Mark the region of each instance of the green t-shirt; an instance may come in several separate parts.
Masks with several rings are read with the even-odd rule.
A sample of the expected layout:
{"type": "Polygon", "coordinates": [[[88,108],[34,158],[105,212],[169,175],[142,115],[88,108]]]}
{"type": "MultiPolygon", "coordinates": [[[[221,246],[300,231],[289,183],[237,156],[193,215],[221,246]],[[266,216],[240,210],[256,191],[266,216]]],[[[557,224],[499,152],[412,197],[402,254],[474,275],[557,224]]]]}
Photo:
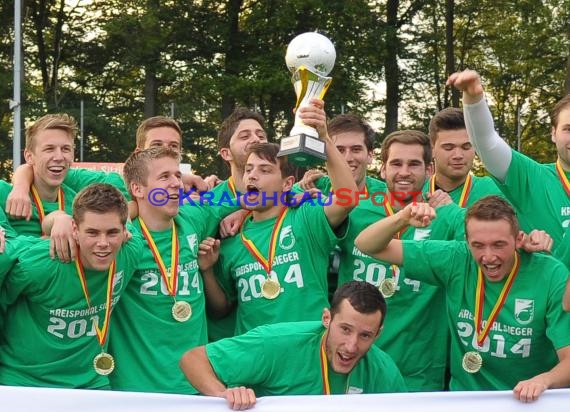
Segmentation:
{"type": "MultiPolygon", "coordinates": [[[[260,326],[243,335],[208,344],[206,350],[210,362],[219,379],[228,387],[246,386],[253,388],[257,396],[296,395],[319,395],[324,393],[321,371],[320,344],[325,330],[320,322],[292,322],[260,326]]],[[[405,392],[406,388],[400,373],[391,358],[376,346],[372,345],[366,355],[362,357],[348,375],[335,374],[329,364],[329,375],[331,394],[341,394],[405,392]]]]}
{"type": "MultiPolygon", "coordinates": [[[[225,338],[234,336],[236,325],[236,319],[237,311],[235,307],[234,307],[229,314],[221,318],[214,318],[210,316],[207,316],[208,331],[208,338],[209,342],[213,342],[225,338]]],[[[235,193],[230,189],[229,180],[225,180],[216,186],[211,190],[213,202],[213,204],[227,204],[227,198],[235,198],[235,193]]]]}
{"type": "Polygon", "coordinates": [[[118,173],[92,170],[83,168],[70,168],[64,180],[64,184],[70,187],[77,192],[95,183],[106,183],[111,185],[120,190],[123,195],[129,200],[131,200],[130,194],[129,194],[123,177],[118,173]]]}
{"type": "Polygon", "coordinates": [[[0,228],[4,229],[6,239],[11,238],[15,238],[17,235],[16,231],[13,229],[4,211],[4,208],[0,208],[0,228]]]}
{"type": "MultiPolygon", "coordinates": [[[[472,183],[467,199],[466,207],[470,206],[483,197],[493,195],[504,196],[493,179],[487,176],[482,177],[471,175],[472,183]]],[[[454,203],[459,205],[459,202],[464,189],[465,183],[464,183],[459,186],[448,193],[454,203]]],[[[435,178],[433,177],[425,181],[422,191],[425,193],[430,191],[430,181],[435,178]]],[[[436,189],[438,189],[437,184],[436,185],[436,189]]]]}
{"type": "MultiPolygon", "coordinates": [[[[8,217],[9,223],[18,235],[35,236],[39,237],[42,236],[41,225],[37,208],[32,200],[32,215],[29,221],[25,219],[12,219],[8,217]]],[[[64,194],[64,198],[65,212],[70,215],[72,214],[72,204],[76,194],[74,190],[64,184],[61,187],[64,194]]],[[[7,198],[12,189],[12,185],[4,181],[0,181],[0,208],[5,211],[7,198]]],[[[59,206],[58,201],[52,202],[42,201],[42,205],[44,210],[45,215],[57,210],[59,210],[59,206]]]]}
{"type": "MultiPolygon", "coordinates": [[[[368,176],[365,177],[366,187],[369,194],[376,192],[380,192],[384,193],[386,190],[386,185],[383,181],[373,178],[368,176]]],[[[326,175],[321,177],[314,181],[315,187],[323,193],[327,195],[331,192],[332,188],[332,184],[329,176],[326,175]]],[[[295,183],[292,188],[292,192],[297,193],[303,193],[304,191],[299,185],[298,183],[295,183]]],[[[326,201],[324,198],[322,202],[326,201]]],[[[356,209],[353,209],[352,213],[356,209]]]]}
{"type": "MultiPolygon", "coordinates": [[[[505,180],[504,184],[497,181],[498,186],[515,208],[522,228],[527,233],[534,229],[545,230],[553,239],[555,248],[559,245],[566,229],[570,224],[570,199],[564,188],[556,171],[555,164],[541,164],[513,149],[512,158],[505,180]]],[[[570,172],[566,172],[566,177],[570,179],[570,172]]]]}
{"type": "MultiPolygon", "coordinates": [[[[422,242],[403,241],[404,266],[408,275],[426,283],[438,284],[445,289],[448,325],[451,330],[451,353],[450,358],[451,378],[450,389],[455,390],[512,390],[519,381],[528,379],[553,368],[558,362],[556,350],[570,345],[570,313],[563,312],[561,302],[569,271],[563,265],[548,255],[520,253],[520,268],[505,301],[481,348],[477,347],[474,323],[477,277],[477,266],[465,242],[426,241],[422,242]],[[482,367],[477,373],[468,373],[462,367],[462,360],[465,352],[478,350],[483,360],[482,367]]],[[[487,321],[507,278],[500,282],[485,282],[485,289],[482,318],[487,321]]]]}
{"type": "MultiPolygon", "coordinates": [[[[185,204],[174,219],[178,230],[179,249],[178,282],[176,300],[188,302],[192,309],[192,316],[185,322],[176,321],[171,314],[174,300],[170,295],[151,251],[146,241],[141,255],[139,255],[137,269],[126,289],[116,310],[111,328],[110,352],[117,361],[117,368],[109,377],[113,389],[133,391],[194,394],[198,392],[189,385],[178,365],[185,350],[208,343],[205,310],[205,300],[202,277],[198,268],[198,245],[208,236],[215,235],[220,219],[237,208],[213,206],[192,206],[185,204]]],[[[159,232],[150,232],[168,271],[172,260],[172,229],[159,232]]],[[[143,237],[139,219],[134,219],[133,224],[140,237],[143,237]]]]}
{"type": "MultiPolygon", "coordinates": [[[[14,238],[7,238],[5,244],[5,249],[3,253],[0,253],[0,330],[3,330],[3,326],[4,322],[7,304],[2,292],[1,286],[2,286],[5,278],[12,269],[16,263],[20,254],[24,253],[30,247],[41,240],[40,238],[28,236],[19,236],[14,238]]],[[[4,335],[0,333],[0,345],[4,344],[4,335]]]]}
{"type": "Polygon", "coordinates": [[[563,263],[564,263],[570,271],[570,227],[565,229],[565,234],[558,246],[554,251],[553,255],[563,263]]]}
{"type": "MultiPolygon", "coordinates": [[[[5,344],[0,347],[0,385],[72,388],[109,388],[108,376],[100,376],[95,372],[93,360],[102,350],[97,337],[95,325],[102,327],[105,314],[108,272],[85,270],[85,276],[92,307],[87,304],[76,268],[75,262],[63,263],[49,257],[49,240],[41,240],[36,245],[20,256],[18,263],[5,279],[2,294],[9,306],[5,320],[4,331],[5,344]]],[[[141,254],[142,246],[141,239],[135,236],[117,253],[115,275],[112,292],[112,308],[116,305],[135,269],[137,260],[141,254]]],[[[105,351],[109,339],[114,338],[110,334],[104,345],[105,351]]],[[[120,360],[115,359],[116,366],[120,367],[120,360]]]]}
{"type": "MultiPolygon", "coordinates": [[[[22,253],[26,252],[28,248],[41,241],[40,238],[28,236],[16,236],[18,237],[6,238],[5,245],[5,249],[3,253],[0,253],[0,286],[2,285],[5,277],[11,270],[16,263],[19,257],[22,253]]],[[[4,300],[0,295],[0,306],[4,300]]]]}
{"type": "MultiPolygon", "coordinates": [[[[339,243],[341,254],[339,274],[339,285],[355,280],[366,281],[378,287],[387,278],[393,278],[396,270],[397,278],[397,292],[386,300],[388,309],[383,330],[376,342],[378,346],[387,352],[395,361],[403,375],[407,386],[412,391],[426,391],[443,390],[445,385],[445,372],[449,332],[440,325],[445,321],[444,292],[440,288],[409,278],[403,268],[375,259],[363,253],[354,246],[354,239],[363,229],[386,216],[386,209],[370,202],[361,206],[361,213],[351,215],[347,234],[339,243]]],[[[408,228],[402,235],[402,239],[413,239],[417,240],[436,239],[448,240],[455,239],[464,240],[464,220],[465,210],[453,203],[436,209],[437,217],[427,228],[408,228]]]]}
{"type": "MultiPolygon", "coordinates": [[[[323,308],[328,307],[328,289],[327,278],[328,258],[338,239],[327,220],[323,207],[306,204],[299,207],[289,208],[278,236],[275,257],[273,261],[272,276],[276,276],[281,286],[281,291],[278,297],[272,300],[264,298],[261,294],[261,286],[267,277],[265,270],[245,246],[239,233],[222,241],[219,260],[216,272],[220,283],[230,298],[237,301],[237,317],[236,334],[240,334],[264,324],[282,322],[320,319],[323,308]]],[[[242,231],[246,238],[252,241],[267,260],[269,243],[276,218],[272,218],[261,221],[252,221],[249,216],[242,225],[242,231]]]]}

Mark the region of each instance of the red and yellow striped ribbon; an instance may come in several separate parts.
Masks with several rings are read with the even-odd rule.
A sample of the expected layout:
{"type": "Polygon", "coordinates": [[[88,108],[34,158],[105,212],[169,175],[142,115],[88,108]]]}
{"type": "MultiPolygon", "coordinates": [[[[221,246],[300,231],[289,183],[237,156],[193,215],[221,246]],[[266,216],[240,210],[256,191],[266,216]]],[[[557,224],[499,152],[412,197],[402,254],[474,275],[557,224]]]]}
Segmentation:
{"type": "Polygon", "coordinates": [[[565,172],[562,167],[560,160],[558,159],[556,162],[556,170],[560,180],[568,196],[570,196],[570,182],[565,173],[565,172]]]}
{"type": "MultiPolygon", "coordinates": [[[[95,327],[99,344],[102,348],[107,340],[111,314],[112,293],[115,274],[116,261],[114,259],[109,268],[108,275],[106,298],[106,304],[105,315],[102,328],[100,328],[98,324],[95,327]]],[[[85,298],[90,310],[92,306],[88,289],[83,265],[79,255],[75,262],[77,271],[85,298]]]]}
{"type": "Polygon", "coordinates": [[[330,395],[330,386],[328,372],[328,364],[325,345],[326,338],[328,334],[327,330],[323,335],[321,339],[320,352],[320,365],[321,373],[323,384],[323,394],[330,395]]]}
{"type": "MultiPolygon", "coordinates": [[[[473,178],[471,173],[468,173],[463,188],[458,204],[460,207],[464,208],[466,207],[473,183],[473,178]]],[[[430,178],[429,183],[429,194],[432,195],[435,191],[435,175],[430,178]]]]}
{"type": "Polygon", "coordinates": [[[236,189],[235,182],[232,175],[228,179],[228,185],[231,192],[234,197],[236,197],[236,189]]]}
{"type": "MultiPolygon", "coordinates": [[[[277,239],[283,222],[288,211],[288,207],[283,207],[280,212],[275,222],[272,232],[269,248],[268,258],[266,259],[252,241],[246,238],[243,232],[244,223],[240,229],[240,236],[242,241],[247,249],[262,266],[269,276],[271,271],[276,251],[277,239]]],[[[246,217],[251,214],[250,211],[246,217]]]]}
{"type": "Polygon", "coordinates": [[[174,221],[172,223],[171,257],[171,264],[170,271],[168,271],[154,240],[146,225],[141,217],[139,217],[139,221],[143,235],[145,238],[165,283],[168,291],[171,296],[176,296],[177,290],[179,255],[179,240],[177,234],[177,230],[174,221]]]}
{"type": "MultiPolygon", "coordinates": [[[[38,212],[39,219],[40,225],[41,225],[45,217],[45,213],[42,202],[36,187],[33,184],[31,187],[31,193],[32,199],[35,205],[38,212]]],[[[64,193],[60,186],[58,190],[58,194],[57,198],[58,202],[58,210],[65,211],[64,193]]]]}
{"type": "Polygon", "coordinates": [[[515,251],[515,261],[513,267],[491,312],[482,331],[481,326],[483,314],[483,308],[485,293],[485,279],[480,266],[478,269],[478,279],[476,292],[475,313],[475,317],[474,319],[477,337],[477,343],[481,347],[490,330],[494,322],[505,302],[507,296],[518,272],[520,264],[519,254],[515,251]]]}
{"type": "Polygon", "coordinates": [[[472,174],[470,173],[469,172],[464,183],[463,189],[458,203],[460,207],[465,208],[467,205],[468,199],[472,188],[473,182],[472,174]]]}

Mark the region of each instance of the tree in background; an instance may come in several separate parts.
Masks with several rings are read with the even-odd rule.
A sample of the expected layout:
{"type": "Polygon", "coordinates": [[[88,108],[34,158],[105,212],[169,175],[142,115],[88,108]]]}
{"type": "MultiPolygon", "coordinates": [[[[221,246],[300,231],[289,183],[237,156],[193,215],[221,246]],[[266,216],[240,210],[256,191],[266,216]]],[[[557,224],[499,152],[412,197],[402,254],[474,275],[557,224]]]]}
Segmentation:
{"type": "MultiPolygon", "coordinates": [[[[403,127],[426,128],[430,117],[443,107],[459,104],[459,96],[443,86],[448,73],[468,67],[482,72],[499,131],[512,145],[544,162],[554,158],[546,113],[570,85],[570,10],[566,0],[489,1],[337,0],[207,0],[182,2],[173,0],[26,0],[24,14],[25,80],[23,90],[23,115],[27,122],[48,112],[65,111],[79,119],[80,101],[85,105],[85,161],[123,161],[134,146],[134,133],[139,122],[150,115],[174,115],[183,128],[186,158],[199,173],[213,172],[223,176],[226,172],[217,155],[216,132],[223,118],[240,104],[258,110],[267,118],[269,136],[284,137],[292,126],[295,96],[284,61],[286,46],[297,34],[315,29],[331,38],[337,50],[337,62],[332,73],[334,79],[326,98],[326,110],[331,116],[348,111],[366,116],[382,128],[382,135],[403,127]],[[370,84],[385,83],[386,98],[371,97],[370,84]]],[[[4,103],[12,97],[13,0],[0,3],[0,40],[0,95],[4,103]]],[[[11,112],[5,104],[0,106],[0,172],[5,179],[11,167],[11,112]]]]}

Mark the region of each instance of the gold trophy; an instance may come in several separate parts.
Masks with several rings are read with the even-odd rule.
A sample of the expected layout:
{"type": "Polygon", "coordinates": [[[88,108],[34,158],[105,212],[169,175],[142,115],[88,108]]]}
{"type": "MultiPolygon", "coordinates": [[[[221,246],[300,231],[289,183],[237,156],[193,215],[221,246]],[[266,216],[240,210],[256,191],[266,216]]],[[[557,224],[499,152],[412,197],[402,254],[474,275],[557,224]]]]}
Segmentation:
{"type": "Polygon", "coordinates": [[[327,37],[315,32],[307,32],[295,37],[288,46],[286,54],[286,63],[289,70],[292,74],[292,82],[297,96],[295,122],[289,136],[281,139],[279,156],[288,156],[289,160],[296,165],[305,167],[320,164],[326,161],[325,141],[319,138],[317,130],[312,127],[305,125],[299,117],[299,108],[309,106],[309,101],[315,97],[322,100],[333,78],[327,76],[332,71],[336,58],[336,52],[333,44],[327,37]]]}

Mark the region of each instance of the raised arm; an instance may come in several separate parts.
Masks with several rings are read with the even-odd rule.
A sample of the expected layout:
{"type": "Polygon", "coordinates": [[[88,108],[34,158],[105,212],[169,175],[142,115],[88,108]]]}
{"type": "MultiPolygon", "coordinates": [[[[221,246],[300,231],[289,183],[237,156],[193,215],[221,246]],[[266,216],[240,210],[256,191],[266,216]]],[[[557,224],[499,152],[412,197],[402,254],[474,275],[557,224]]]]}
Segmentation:
{"type": "Polygon", "coordinates": [[[379,260],[402,266],[403,260],[403,250],[401,240],[395,238],[398,232],[411,225],[415,227],[424,227],[428,225],[435,216],[435,210],[426,203],[411,203],[397,213],[391,216],[382,219],[369,226],[360,233],[355,240],[355,246],[363,252],[379,260]]]}
{"type": "Polygon", "coordinates": [[[188,351],[184,354],[180,362],[180,367],[188,380],[200,393],[208,396],[221,397],[226,399],[230,408],[234,410],[241,410],[248,409],[254,406],[256,402],[255,394],[252,389],[243,387],[227,388],[218,378],[208,358],[206,351],[205,346],[201,346],[188,351]]]}
{"type": "Polygon", "coordinates": [[[317,129],[320,138],[326,142],[327,170],[332,186],[338,194],[341,189],[345,196],[342,201],[338,201],[336,194],[331,203],[323,207],[329,223],[334,228],[342,224],[350,212],[356,205],[356,201],[355,196],[358,189],[349,167],[347,163],[328,134],[326,126],[326,115],[324,111],[324,102],[319,99],[311,99],[311,106],[300,108],[300,116],[304,123],[317,129]]]}
{"type": "Polygon", "coordinates": [[[499,136],[495,130],[492,116],[484,96],[484,92],[479,74],[471,70],[467,70],[450,75],[447,81],[447,85],[456,87],[463,92],[463,107],[466,126],[470,139],[476,151],[481,158],[487,170],[501,182],[505,181],[506,175],[512,159],[512,152],[510,146],[499,136]]]}

